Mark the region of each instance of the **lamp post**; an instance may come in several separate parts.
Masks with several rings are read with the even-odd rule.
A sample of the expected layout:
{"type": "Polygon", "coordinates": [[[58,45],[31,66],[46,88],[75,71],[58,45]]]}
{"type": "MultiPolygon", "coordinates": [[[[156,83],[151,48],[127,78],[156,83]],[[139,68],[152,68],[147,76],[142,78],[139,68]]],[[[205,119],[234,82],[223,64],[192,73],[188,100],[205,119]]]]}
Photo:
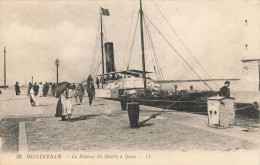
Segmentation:
{"type": "Polygon", "coordinates": [[[32,86],[33,84],[33,75],[32,77],[32,86]]]}
{"type": "Polygon", "coordinates": [[[57,59],[55,62],[55,64],[57,68],[57,85],[58,83],[58,68],[60,64],[60,61],[57,59]]]}

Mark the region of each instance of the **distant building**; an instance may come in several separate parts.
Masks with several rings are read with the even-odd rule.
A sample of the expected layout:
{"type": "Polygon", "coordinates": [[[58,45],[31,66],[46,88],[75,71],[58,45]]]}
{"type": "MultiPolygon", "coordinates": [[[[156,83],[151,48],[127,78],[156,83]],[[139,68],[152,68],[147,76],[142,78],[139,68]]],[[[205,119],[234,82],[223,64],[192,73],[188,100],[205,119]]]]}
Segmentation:
{"type": "Polygon", "coordinates": [[[242,60],[243,64],[243,75],[241,81],[240,79],[241,88],[243,88],[243,91],[260,91],[260,59],[244,59],[242,60]]]}

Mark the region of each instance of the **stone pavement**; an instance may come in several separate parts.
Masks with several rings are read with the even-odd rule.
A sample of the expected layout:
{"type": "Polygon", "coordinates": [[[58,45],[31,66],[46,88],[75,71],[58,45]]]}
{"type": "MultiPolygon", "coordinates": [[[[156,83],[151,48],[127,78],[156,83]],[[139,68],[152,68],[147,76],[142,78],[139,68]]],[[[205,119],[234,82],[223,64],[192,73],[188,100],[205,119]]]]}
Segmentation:
{"type": "MultiPolygon", "coordinates": [[[[82,106],[74,104],[74,111],[72,116],[73,122],[62,121],[54,116],[56,109],[57,98],[51,97],[47,97],[37,98],[36,107],[30,107],[29,98],[25,94],[17,96],[9,92],[1,96],[1,124],[5,122],[12,122],[12,120],[5,120],[12,118],[19,118],[19,123],[24,121],[29,151],[83,151],[106,150],[163,150],[186,151],[198,150],[211,151],[223,151],[252,150],[258,148],[260,136],[259,131],[259,121],[253,127],[237,126],[226,129],[218,129],[207,127],[207,116],[182,112],[172,111],[168,110],[160,116],[150,120],[142,127],[138,129],[131,129],[129,123],[127,111],[121,111],[120,102],[96,98],[92,106],[88,105],[87,97],[84,97],[82,106]]],[[[139,120],[143,120],[163,109],[145,106],[140,106],[140,116],[139,120]]]]}

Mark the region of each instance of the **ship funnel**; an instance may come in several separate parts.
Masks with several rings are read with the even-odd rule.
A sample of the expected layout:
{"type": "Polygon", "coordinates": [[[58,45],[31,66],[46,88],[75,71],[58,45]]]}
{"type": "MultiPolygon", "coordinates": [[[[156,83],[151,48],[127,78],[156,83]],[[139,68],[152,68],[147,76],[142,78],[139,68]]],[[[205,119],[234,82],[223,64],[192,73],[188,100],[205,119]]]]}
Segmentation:
{"type": "Polygon", "coordinates": [[[111,42],[107,42],[106,44],[105,42],[105,46],[106,60],[106,69],[107,73],[112,72],[116,71],[115,70],[114,63],[114,56],[113,43],[111,42]]]}

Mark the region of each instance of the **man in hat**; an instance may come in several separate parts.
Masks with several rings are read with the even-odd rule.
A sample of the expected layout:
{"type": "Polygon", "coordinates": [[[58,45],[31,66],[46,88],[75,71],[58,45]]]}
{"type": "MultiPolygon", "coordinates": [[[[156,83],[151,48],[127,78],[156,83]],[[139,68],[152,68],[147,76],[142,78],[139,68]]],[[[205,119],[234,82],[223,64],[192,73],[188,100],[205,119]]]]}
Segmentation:
{"type": "Polygon", "coordinates": [[[93,97],[95,97],[95,92],[94,83],[92,82],[91,84],[87,85],[87,91],[89,99],[89,105],[93,104],[92,103],[93,97]]]}
{"type": "Polygon", "coordinates": [[[17,95],[21,94],[20,93],[20,91],[19,82],[16,82],[15,87],[16,96],[17,95]]]}
{"type": "Polygon", "coordinates": [[[230,96],[230,88],[229,90],[230,83],[231,82],[227,81],[223,84],[225,85],[221,88],[220,87],[219,96],[224,96],[222,97],[229,98],[230,96]]]}
{"type": "Polygon", "coordinates": [[[91,75],[89,75],[87,81],[87,85],[91,85],[89,84],[93,83],[93,79],[91,75]]]}

